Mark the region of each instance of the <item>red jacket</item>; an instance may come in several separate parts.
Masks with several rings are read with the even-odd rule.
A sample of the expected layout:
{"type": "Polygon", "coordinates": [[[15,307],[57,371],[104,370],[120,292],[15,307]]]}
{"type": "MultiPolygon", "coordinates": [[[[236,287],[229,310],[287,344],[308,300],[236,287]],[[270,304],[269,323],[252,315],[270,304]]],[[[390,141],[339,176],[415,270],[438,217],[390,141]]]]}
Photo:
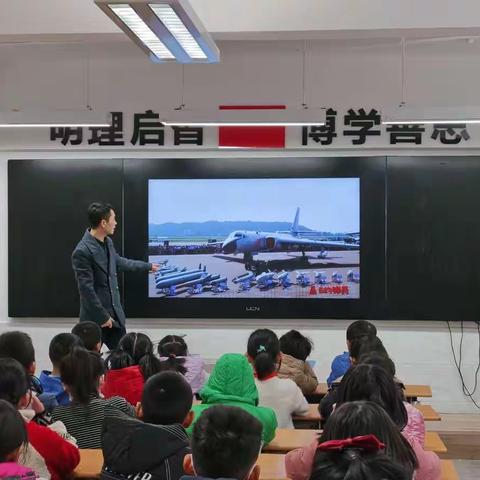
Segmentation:
{"type": "Polygon", "coordinates": [[[131,405],[136,406],[137,403],[141,401],[144,383],[144,379],[139,366],[133,366],[120,369],[107,371],[105,378],[105,382],[102,388],[102,392],[105,398],[110,398],[114,396],[119,396],[125,398],[131,405]]]}
{"type": "Polygon", "coordinates": [[[53,430],[31,421],[26,424],[27,426],[28,438],[29,442],[32,446],[43,458],[50,474],[52,480],[61,480],[70,476],[73,471],[80,461],[80,456],[78,448],[63,438],[53,430]]]}

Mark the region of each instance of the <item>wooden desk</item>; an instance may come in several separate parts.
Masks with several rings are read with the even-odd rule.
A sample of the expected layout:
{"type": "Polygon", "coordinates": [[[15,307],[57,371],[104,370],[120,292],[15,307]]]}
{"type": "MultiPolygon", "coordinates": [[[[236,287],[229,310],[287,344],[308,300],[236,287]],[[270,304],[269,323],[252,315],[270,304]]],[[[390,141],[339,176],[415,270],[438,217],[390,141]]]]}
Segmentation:
{"type": "Polygon", "coordinates": [[[426,432],[425,437],[425,450],[430,451],[438,453],[447,453],[447,448],[437,432],[426,432]]]}
{"type": "Polygon", "coordinates": [[[263,450],[264,452],[277,453],[286,453],[292,450],[309,445],[321,432],[320,430],[282,429],[277,429],[276,432],[275,437],[270,444],[266,445],[263,450]]]}
{"type": "MultiPolygon", "coordinates": [[[[103,457],[101,449],[84,449],[80,451],[80,462],[74,472],[74,478],[79,479],[98,479],[100,475],[103,464],[103,457]]],[[[261,454],[257,462],[261,469],[260,480],[287,480],[285,469],[285,456],[277,454],[261,454]]]]}
{"type": "MultiPolygon", "coordinates": [[[[309,409],[308,413],[304,416],[294,416],[293,421],[297,423],[308,422],[320,422],[320,414],[318,410],[318,404],[309,404],[309,409]]],[[[440,415],[434,410],[432,406],[428,405],[416,404],[415,407],[421,412],[423,416],[425,421],[441,421],[440,415]]]]}
{"type": "Polygon", "coordinates": [[[73,474],[74,477],[80,479],[94,479],[99,478],[103,465],[103,454],[101,449],[80,449],[80,461],[73,474]]]}
{"type": "MultiPolygon", "coordinates": [[[[80,450],[80,462],[74,472],[75,479],[98,479],[100,474],[103,463],[103,458],[101,450],[80,450]]],[[[285,465],[285,456],[278,454],[265,454],[261,454],[257,462],[261,469],[260,480],[286,480],[285,465]]],[[[441,460],[441,465],[442,473],[441,480],[460,480],[454,466],[453,461],[449,460],[441,460]]]]}
{"type": "MultiPolygon", "coordinates": [[[[405,396],[408,398],[429,397],[428,398],[432,397],[432,391],[430,385],[405,385],[405,396]]],[[[328,391],[328,385],[325,383],[319,383],[315,392],[310,396],[317,396],[322,397],[326,395],[328,391]]]]}
{"type": "MultiPolygon", "coordinates": [[[[277,429],[276,432],[275,437],[270,444],[266,445],[263,450],[264,452],[273,453],[286,453],[297,448],[308,446],[318,435],[322,431],[318,430],[284,429],[277,429]]],[[[426,432],[425,441],[425,450],[432,451],[439,453],[446,453],[447,449],[437,432],[426,432]]]]}
{"type": "Polygon", "coordinates": [[[260,480],[287,480],[285,468],[285,455],[275,454],[270,454],[262,453],[259,457],[257,463],[260,467],[260,480]]]}
{"type": "Polygon", "coordinates": [[[421,412],[423,416],[425,421],[441,421],[441,416],[435,411],[431,405],[416,404],[415,407],[416,408],[421,412]]]}
{"type": "Polygon", "coordinates": [[[460,480],[457,472],[455,468],[454,464],[452,460],[441,460],[441,480],[460,480]]]}

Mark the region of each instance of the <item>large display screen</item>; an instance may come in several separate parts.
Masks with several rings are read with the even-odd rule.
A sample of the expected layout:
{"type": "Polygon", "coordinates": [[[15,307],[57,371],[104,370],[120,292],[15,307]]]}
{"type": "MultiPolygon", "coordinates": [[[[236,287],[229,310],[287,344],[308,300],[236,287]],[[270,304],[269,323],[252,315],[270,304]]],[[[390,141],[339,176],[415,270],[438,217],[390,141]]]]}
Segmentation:
{"type": "Polygon", "coordinates": [[[276,178],[152,179],[148,181],[148,260],[161,266],[157,274],[149,277],[148,294],[149,298],[229,298],[360,299],[360,178],[276,178]]]}

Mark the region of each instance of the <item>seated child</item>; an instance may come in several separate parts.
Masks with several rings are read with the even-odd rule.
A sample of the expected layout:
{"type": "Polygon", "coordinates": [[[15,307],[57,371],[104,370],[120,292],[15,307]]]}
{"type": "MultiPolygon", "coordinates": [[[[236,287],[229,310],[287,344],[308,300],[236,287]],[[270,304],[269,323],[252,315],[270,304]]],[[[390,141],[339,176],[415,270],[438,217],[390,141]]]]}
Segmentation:
{"type": "Polygon", "coordinates": [[[52,372],[46,370],[42,371],[39,380],[45,394],[55,395],[56,405],[67,405],[71,402],[68,394],[65,390],[60,378],[59,365],[63,357],[67,355],[74,346],[82,345],[80,338],[70,333],[59,333],[51,340],[49,348],[49,357],[52,364],[52,372]]]}
{"type": "Polygon", "coordinates": [[[198,355],[189,354],[187,345],[185,341],[182,337],[175,335],[169,335],[162,338],[158,345],[158,353],[162,362],[162,369],[176,371],[184,375],[191,387],[194,394],[198,393],[204,385],[208,377],[205,367],[204,360],[198,355]]]}
{"type": "Polygon", "coordinates": [[[441,474],[439,457],[433,452],[425,451],[420,443],[405,428],[408,423],[408,416],[401,393],[392,378],[384,369],[377,365],[365,365],[361,364],[351,369],[345,377],[343,387],[338,389],[337,407],[347,402],[356,401],[372,401],[380,405],[387,413],[413,449],[418,460],[418,468],[415,476],[415,480],[440,480],[441,474]]]}
{"type": "Polygon", "coordinates": [[[375,337],[377,334],[377,329],[372,323],[364,320],[358,320],[349,325],[346,332],[346,340],[348,351],[340,355],[336,356],[331,365],[331,372],[327,380],[327,384],[330,386],[333,382],[344,375],[351,365],[350,345],[353,340],[363,337],[375,337]]]}
{"type": "Polygon", "coordinates": [[[28,443],[28,437],[25,422],[14,406],[4,400],[0,400],[0,478],[4,479],[27,480],[33,480],[39,478],[34,471],[30,468],[18,464],[21,451],[25,449],[28,443]]]}
{"type": "MultiPolygon", "coordinates": [[[[415,454],[410,445],[402,435],[387,413],[377,404],[373,402],[358,401],[344,404],[335,409],[328,421],[319,439],[314,440],[309,446],[291,451],[286,455],[285,462],[287,477],[292,480],[307,480],[312,477],[312,470],[321,468],[322,463],[326,460],[322,450],[318,450],[319,444],[333,440],[342,440],[367,435],[373,435],[385,445],[384,453],[389,460],[405,469],[409,480],[413,478],[414,472],[418,465],[415,454]]],[[[333,478],[345,478],[341,475],[333,478]]],[[[400,475],[399,480],[405,478],[400,475]]]]}
{"type": "Polygon", "coordinates": [[[35,421],[41,424],[47,425],[51,422],[47,414],[58,404],[54,394],[45,394],[39,381],[35,376],[36,365],[35,358],[35,350],[30,336],[24,332],[16,331],[9,331],[0,335],[0,357],[5,358],[12,358],[18,361],[22,365],[26,372],[32,394],[30,403],[25,407],[34,413],[35,421]]]}
{"type": "Polygon", "coordinates": [[[99,393],[100,387],[100,381],[104,373],[104,363],[100,356],[81,347],[74,347],[70,353],[63,358],[60,364],[60,375],[66,390],[69,394],[71,401],[70,405],[56,407],[53,412],[52,418],[63,422],[69,433],[75,437],[79,448],[84,449],[89,448],[93,449],[101,447],[101,436],[103,420],[108,416],[134,416],[134,409],[124,398],[114,397],[107,399],[101,398],[99,393]]]}
{"type": "Polygon", "coordinates": [[[189,384],[181,374],[174,372],[162,372],[150,377],[145,383],[141,401],[137,407],[137,416],[139,420],[119,417],[109,417],[105,418],[102,440],[102,447],[105,464],[101,480],[123,479],[127,477],[144,478],[148,475],[149,480],[178,480],[183,474],[183,463],[185,455],[190,452],[189,439],[184,427],[189,425],[193,417],[191,410],[193,394],[189,384]]]}
{"type": "MultiPolygon", "coordinates": [[[[371,337],[366,336],[353,339],[349,344],[349,352],[352,366],[356,365],[361,357],[367,354],[372,354],[374,353],[389,358],[386,350],[381,340],[377,337],[371,337]]],[[[322,424],[327,420],[332,411],[333,407],[337,400],[338,390],[342,385],[345,377],[348,373],[349,369],[344,376],[332,383],[326,396],[321,399],[319,406],[320,415],[322,420],[322,424]]]]}
{"type": "Polygon", "coordinates": [[[194,417],[193,422],[187,430],[190,436],[196,422],[204,411],[215,405],[222,404],[239,407],[256,417],[263,425],[262,441],[266,444],[274,438],[277,421],[274,411],[270,408],[258,406],[258,393],[252,369],[246,357],[240,354],[224,354],[216,363],[212,372],[206,384],[200,392],[202,404],[193,406],[194,417]]]}
{"type": "Polygon", "coordinates": [[[100,353],[102,346],[102,334],[101,329],[99,325],[92,321],[83,321],[76,324],[72,329],[71,333],[78,336],[82,341],[84,347],[88,350],[93,352],[100,353]]]}
{"type": "Polygon", "coordinates": [[[131,405],[135,406],[141,399],[144,383],[149,377],[160,371],[160,362],[153,352],[153,346],[152,342],[148,336],[142,333],[131,332],[123,336],[120,341],[117,348],[107,357],[106,361],[107,371],[105,377],[105,382],[102,388],[102,392],[105,398],[110,398],[114,396],[119,396],[125,398],[131,405]]]}
{"type": "Polygon", "coordinates": [[[305,395],[313,393],[316,389],[318,385],[318,380],[312,368],[306,361],[307,357],[311,354],[313,344],[311,340],[295,330],[291,330],[280,338],[280,347],[282,354],[282,360],[278,374],[279,378],[289,378],[295,382],[305,395]]]}
{"type": "Polygon", "coordinates": [[[185,457],[184,468],[192,477],[184,476],[184,480],[196,478],[203,479],[259,480],[260,468],[256,463],[261,448],[262,426],[257,419],[240,408],[219,405],[210,408],[204,412],[194,427],[191,442],[192,454],[185,457]]]}
{"type": "Polygon", "coordinates": [[[278,378],[277,373],[282,358],[280,350],[280,344],[278,338],[274,332],[268,329],[260,329],[253,332],[250,336],[248,342],[247,351],[250,362],[253,364],[256,377],[255,381],[259,396],[259,405],[272,408],[275,412],[277,418],[278,428],[293,428],[292,415],[307,415],[309,406],[299,387],[292,380],[285,378],[278,378]]]}
{"type": "MultiPolygon", "coordinates": [[[[387,445],[378,440],[376,436],[371,434],[354,436],[344,430],[345,426],[352,432],[356,427],[347,425],[345,421],[337,418],[335,422],[331,422],[322,436],[316,451],[311,480],[336,480],[342,478],[353,480],[412,480],[412,467],[407,463],[406,467],[386,454],[387,445]]],[[[348,415],[346,411],[342,410],[340,414],[348,415]]],[[[396,435],[392,433],[389,437],[394,439],[396,435]]],[[[355,406],[353,406],[351,413],[355,413],[355,406]]],[[[352,422],[356,420],[351,418],[352,422]]]]}
{"type": "Polygon", "coordinates": [[[72,443],[63,438],[67,433],[63,424],[54,424],[49,427],[39,425],[23,414],[25,408],[30,402],[31,392],[29,388],[29,380],[23,366],[13,358],[0,358],[0,399],[7,401],[21,413],[26,425],[28,437],[28,444],[24,453],[20,458],[20,463],[31,468],[41,477],[56,480],[60,480],[69,476],[78,464],[80,460],[78,448],[72,443]]]}
{"type": "MultiPolygon", "coordinates": [[[[403,401],[408,417],[408,421],[403,430],[404,436],[414,437],[420,444],[423,448],[425,443],[425,421],[422,413],[410,403],[403,401]]],[[[371,353],[362,355],[358,361],[359,364],[370,365],[377,365],[384,369],[395,382],[395,386],[399,389],[402,400],[404,396],[404,385],[396,377],[396,370],[394,362],[389,357],[376,353],[371,353]]]]}

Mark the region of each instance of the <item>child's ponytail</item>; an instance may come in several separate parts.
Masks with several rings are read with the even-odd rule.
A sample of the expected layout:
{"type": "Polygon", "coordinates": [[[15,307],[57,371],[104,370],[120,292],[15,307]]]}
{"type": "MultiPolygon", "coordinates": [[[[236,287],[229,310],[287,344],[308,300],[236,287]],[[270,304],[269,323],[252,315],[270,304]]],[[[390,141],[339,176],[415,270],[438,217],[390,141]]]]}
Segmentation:
{"type": "Polygon", "coordinates": [[[277,335],[272,331],[268,329],[260,329],[253,332],[248,339],[247,352],[253,362],[256,375],[259,380],[262,380],[274,373],[277,369],[277,363],[280,353],[280,344],[277,335]]]}
{"type": "Polygon", "coordinates": [[[188,354],[188,349],[186,343],[182,337],[174,335],[165,336],[159,343],[158,348],[158,353],[161,358],[161,371],[175,371],[185,376],[187,370],[185,366],[185,358],[188,354]]]}
{"type": "Polygon", "coordinates": [[[145,380],[160,371],[160,360],[154,355],[153,348],[153,343],[147,335],[140,333],[131,332],[123,336],[119,343],[117,348],[110,354],[106,361],[108,369],[115,370],[125,368],[136,365],[138,365],[145,380]]]}

